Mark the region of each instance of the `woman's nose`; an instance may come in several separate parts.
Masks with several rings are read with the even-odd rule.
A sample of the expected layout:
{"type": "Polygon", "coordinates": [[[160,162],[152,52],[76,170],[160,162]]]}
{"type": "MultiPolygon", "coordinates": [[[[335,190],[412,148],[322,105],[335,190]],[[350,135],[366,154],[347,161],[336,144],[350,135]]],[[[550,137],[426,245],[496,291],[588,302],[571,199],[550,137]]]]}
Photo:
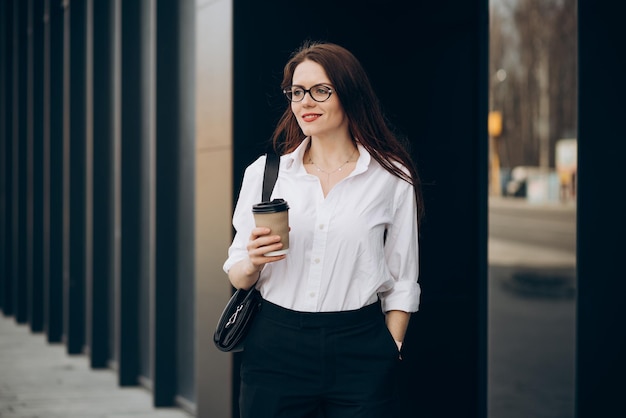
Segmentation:
{"type": "Polygon", "coordinates": [[[312,97],[310,91],[308,91],[304,93],[304,96],[302,102],[303,105],[310,105],[315,103],[315,102],[312,97]]]}

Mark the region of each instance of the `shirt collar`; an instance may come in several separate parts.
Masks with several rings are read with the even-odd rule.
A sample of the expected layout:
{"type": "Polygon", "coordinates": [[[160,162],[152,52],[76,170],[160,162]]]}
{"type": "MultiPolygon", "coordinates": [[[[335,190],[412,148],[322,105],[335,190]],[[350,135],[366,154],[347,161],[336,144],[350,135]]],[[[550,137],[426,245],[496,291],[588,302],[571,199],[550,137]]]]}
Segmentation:
{"type": "MultiPolygon", "coordinates": [[[[284,156],[286,163],[285,170],[290,171],[299,175],[308,175],[304,167],[303,160],[304,154],[310,141],[310,137],[306,137],[301,143],[293,152],[289,153],[284,156]]],[[[359,174],[367,170],[371,161],[371,156],[367,150],[357,141],[357,148],[359,152],[359,156],[355,168],[350,176],[359,174]]]]}

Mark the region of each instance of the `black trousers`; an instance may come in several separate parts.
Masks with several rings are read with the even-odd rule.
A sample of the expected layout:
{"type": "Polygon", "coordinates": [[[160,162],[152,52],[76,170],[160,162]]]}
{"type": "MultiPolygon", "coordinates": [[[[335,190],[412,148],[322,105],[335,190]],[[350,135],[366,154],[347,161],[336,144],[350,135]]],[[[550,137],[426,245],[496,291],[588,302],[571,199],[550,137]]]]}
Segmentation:
{"type": "Polygon", "coordinates": [[[354,311],[326,313],[307,313],[292,311],[264,301],[245,342],[241,368],[241,388],[240,409],[242,418],[391,418],[396,416],[396,388],[399,354],[395,343],[385,324],[384,317],[379,303],[354,311]]]}

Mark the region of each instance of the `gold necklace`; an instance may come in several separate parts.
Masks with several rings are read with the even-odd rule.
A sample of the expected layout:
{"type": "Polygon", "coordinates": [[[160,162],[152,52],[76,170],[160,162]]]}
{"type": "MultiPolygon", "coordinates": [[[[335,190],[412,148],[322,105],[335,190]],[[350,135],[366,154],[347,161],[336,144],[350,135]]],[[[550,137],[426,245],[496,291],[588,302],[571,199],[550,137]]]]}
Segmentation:
{"type": "Polygon", "coordinates": [[[314,162],[309,153],[309,163],[313,164],[316,168],[318,172],[321,172],[327,175],[328,178],[333,174],[336,172],[341,171],[345,165],[349,163],[353,156],[356,151],[356,147],[352,153],[345,162],[340,165],[339,167],[331,171],[328,171],[324,170],[320,167],[314,162]]]}

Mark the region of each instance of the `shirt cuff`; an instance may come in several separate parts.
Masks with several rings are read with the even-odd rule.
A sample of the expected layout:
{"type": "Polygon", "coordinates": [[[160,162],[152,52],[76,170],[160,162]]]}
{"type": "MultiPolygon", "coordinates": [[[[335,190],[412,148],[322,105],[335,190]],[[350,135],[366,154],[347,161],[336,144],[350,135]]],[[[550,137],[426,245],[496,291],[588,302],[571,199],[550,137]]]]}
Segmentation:
{"type": "Polygon", "coordinates": [[[395,283],[393,288],[381,294],[381,303],[383,312],[387,312],[393,310],[397,310],[412,313],[418,311],[421,291],[419,284],[417,282],[407,281],[394,282],[395,283]]]}

